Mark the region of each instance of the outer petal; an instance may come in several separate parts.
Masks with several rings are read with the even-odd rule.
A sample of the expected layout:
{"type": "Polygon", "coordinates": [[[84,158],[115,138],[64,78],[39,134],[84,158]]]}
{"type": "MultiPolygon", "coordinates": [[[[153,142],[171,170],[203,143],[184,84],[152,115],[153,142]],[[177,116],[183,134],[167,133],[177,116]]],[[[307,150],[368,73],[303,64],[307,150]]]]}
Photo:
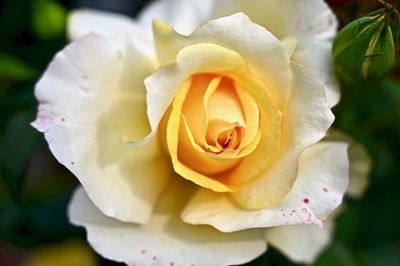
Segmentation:
{"type": "Polygon", "coordinates": [[[88,9],[81,9],[71,12],[68,18],[68,35],[71,40],[75,40],[90,33],[95,33],[102,36],[107,37],[117,45],[123,48],[127,42],[132,43],[142,51],[146,52],[150,55],[154,55],[150,36],[145,30],[140,28],[135,21],[125,16],[120,14],[88,9]]]}
{"type": "Polygon", "coordinates": [[[322,227],[322,221],[326,219],[331,212],[340,205],[348,184],[348,161],[346,148],[346,144],[334,142],[321,142],[310,147],[303,152],[300,157],[298,167],[298,175],[292,189],[286,197],[279,203],[273,207],[255,211],[241,209],[230,199],[228,194],[220,194],[203,189],[199,190],[191,200],[183,212],[182,217],[186,222],[194,224],[209,224],[224,232],[228,232],[240,230],[245,228],[266,227],[285,225],[302,224],[315,224],[322,227]]]}
{"type": "Polygon", "coordinates": [[[283,112],[282,141],[282,146],[280,154],[275,164],[266,171],[264,175],[249,184],[234,195],[237,202],[244,207],[254,209],[268,207],[272,206],[277,203],[289,192],[296,177],[298,159],[302,151],[306,148],[322,139],[335,118],[327,105],[323,88],[319,81],[314,79],[312,73],[303,67],[292,63],[291,65],[293,76],[291,94],[286,108],[283,112]]]}
{"type": "Polygon", "coordinates": [[[101,211],[107,215],[123,220],[143,223],[149,218],[154,204],[164,187],[170,174],[169,166],[161,153],[156,141],[141,149],[133,149],[122,141],[123,134],[128,134],[140,137],[145,136],[149,130],[146,114],[145,91],[143,80],[153,69],[152,64],[131,46],[121,49],[116,47],[106,39],[93,34],[90,34],[69,45],[56,56],[37,85],[35,93],[40,103],[37,119],[32,125],[44,134],[55,157],[63,164],[79,179],[91,199],[101,211]]]}
{"type": "Polygon", "coordinates": [[[139,16],[139,22],[144,28],[150,32],[152,20],[156,19],[164,21],[172,25],[179,33],[187,35],[191,33],[196,28],[210,19],[215,0],[200,0],[202,1],[194,0],[159,0],[151,3],[139,16]]]}
{"type": "Polygon", "coordinates": [[[225,265],[240,264],[250,261],[263,253],[266,249],[266,243],[262,230],[248,230],[226,234],[207,226],[196,226],[183,223],[179,217],[179,212],[191,191],[191,184],[183,183],[174,183],[162,198],[158,207],[149,222],[142,226],[120,222],[102,215],[90,201],[82,189],[77,190],[72,200],[69,211],[70,218],[73,223],[85,227],[87,231],[89,241],[95,250],[107,258],[125,263],[129,265],[158,265],[162,266],[169,265],[225,265]]]}
{"type": "Polygon", "coordinates": [[[307,225],[309,224],[300,225],[280,226],[266,229],[266,233],[267,241],[273,246],[283,253],[294,262],[310,264],[314,262],[315,260],[327,246],[331,241],[334,229],[333,222],[333,218],[329,217],[325,222],[323,228],[316,227],[315,225],[307,225]]]}
{"type": "Polygon", "coordinates": [[[308,0],[304,1],[294,0],[277,1],[275,0],[254,0],[250,2],[243,0],[218,0],[212,17],[218,17],[232,14],[238,12],[243,12],[258,24],[263,26],[280,39],[283,39],[289,36],[294,36],[298,41],[298,45],[293,55],[292,60],[313,68],[320,75],[324,82],[329,105],[334,106],[338,101],[340,96],[338,83],[334,75],[333,70],[331,56],[331,50],[332,40],[336,33],[338,23],[336,17],[323,0],[308,0]]]}
{"type": "Polygon", "coordinates": [[[351,197],[358,198],[362,198],[368,186],[369,182],[369,176],[371,168],[372,161],[370,156],[364,146],[357,142],[349,136],[337,130],[331,129],[328,133],[325,139],[331,141],[345,141],[349,143],[349,150],[350,172],[350,179],[349,186],[347,191],[347,195],[351,197]]]}
{"type": "Polygon", "coordinates": [[[364,147],[359,143],[352,141],[350,144],[349,149],[350,171],[350,181],[349,186],[347,192],[348,195],[355,198],[362,198],[367,190],[369,182],[369,176],[371,168],[371,159],[368,153],[364,147]]]}

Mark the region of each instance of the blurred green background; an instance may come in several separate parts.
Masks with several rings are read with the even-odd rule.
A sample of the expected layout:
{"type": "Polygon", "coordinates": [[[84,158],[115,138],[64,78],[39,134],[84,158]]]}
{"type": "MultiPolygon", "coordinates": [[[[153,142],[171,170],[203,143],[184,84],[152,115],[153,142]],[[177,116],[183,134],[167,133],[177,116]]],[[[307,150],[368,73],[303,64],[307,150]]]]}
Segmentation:
{"type": "MultiPolygon", "coordinates": [[[[120,0],[116,1],[102,0],[2,0],[0,4],[0,266],[29,265],[120,265],[98,257],[86,244],[84,230],[70,225],[66,216],[66,208],[72,191],[77,184],[76,179],[53,158],[41,134],[35,131],[29,124],[34,119],[37,105],[33,92],[34,85],[56,52],[63,48],[67,42],[65,31],[66,16],[69,10],[80,7],[89,7],[123,13],[134,17],[148,1],[144,0],[120,0]]],[[[334,110],[336,117],[335,126],[353,137],[367,148],[374,162],[369,189],[362,200],[345,199],[346,209],[338,218],[334,241],[315,264],[320,266],[341,265],[400,266],[400,66],[398,62],[396,66],[384,79],[342,87],[342,101],[334,110]]],[[[342,26],[377,7],[377,1],[363,0],[334,0],[328,1],[340,19],[342,26]]],[[[294,265],[271,247],[266,254],[248,265],[294,265]]]]}

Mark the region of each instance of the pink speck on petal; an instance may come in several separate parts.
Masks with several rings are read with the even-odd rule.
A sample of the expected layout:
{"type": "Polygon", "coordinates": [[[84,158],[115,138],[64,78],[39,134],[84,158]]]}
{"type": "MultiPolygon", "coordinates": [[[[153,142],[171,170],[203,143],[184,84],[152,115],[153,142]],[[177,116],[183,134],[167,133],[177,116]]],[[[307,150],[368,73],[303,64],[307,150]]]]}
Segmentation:
{"type": "Polygon", "coordinates": [[[65,118],[61,118],[60,121],[65,122],[66,119],[65,118]]]}
{"type": "Polygon", "coordinates": [[[76,163],[72,161],[71,160],[71,165],[74,165],[76,163]]]}
{"type": "Polygon", "coordinates": [[[43,132],[47,131],[50,127],[53,121],[53,119],[50,115],[46,110],[39,106],[36,119],[31,125],[41,132],[43,132]]]}
{"type": "Polygon", "coordinates": [[[305,216],[303,221],[302,219],[302,223],[309,224],[314,224],[321,228],[323,227],[323,223],[312,214],[311,211],[306,208],[303,208],[302,211],[306,214],[306,218],[305,216]]]}
{"type": "Polygon", "coordinates": [[[328,190],[325,186],[323,189],[324,192],[328,192],[328,190]]]}
{"type": "Polygon", "coordinates": [[[170,266],[174,266],[174,262],[172,262],[171,261],[170,266]]]}
{"type": "Polygon", "coordinates": [[[306,215],[305,220],[302,222],[308,223],[312,223],[312,214],[305,208],[302,209],[302,210],[306,215]]]}
{"type": "Polygon", "coordinates": [[[306,205],[307,204],[311,201],[307,198],[304,198],[303,201],[306,205]]]}
{"type": "Polygon", "coordinates": [[[152,257],[153,260],[157,260],[157,257],[155,256],[152,257]]]}
{"type": "Polygon", "coordinates": [[[146,253],[147,252],[146,249],[144,249],[140,251],[140,255],[141,253],[142,255],[146,253]]]}

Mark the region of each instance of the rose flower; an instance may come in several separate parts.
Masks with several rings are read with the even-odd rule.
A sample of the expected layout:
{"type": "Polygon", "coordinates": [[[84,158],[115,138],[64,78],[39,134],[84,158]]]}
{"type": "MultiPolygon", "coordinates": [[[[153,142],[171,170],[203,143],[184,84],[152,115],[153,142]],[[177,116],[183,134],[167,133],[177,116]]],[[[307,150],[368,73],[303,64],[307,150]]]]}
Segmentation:
{"type": "Polygon", "coordinates": [[[324,221],[340,204],[347,188],[349,167],[346,142],[321,141],[334,120],[330,107],[337,103],[339,94],[331,68],[330,50],[337,23],[333,14],[323,1],[239,1],[165,1],[153,2],[136,20],[114,14],[81,9],[71,14],[68,28],[72,43],[56,55],[36,87],[36,96],[40,103],[34,127],[43,132],[54,156],[76,176],[82,185],[74,194],[69,211],[71,222],[86,228],[89,242],[97,252],[107,258],[133,265],[226,265],[246,263],[261,255],[271,243],[297,262],[311,262],[329,241],[332,227],[324,221]]]}

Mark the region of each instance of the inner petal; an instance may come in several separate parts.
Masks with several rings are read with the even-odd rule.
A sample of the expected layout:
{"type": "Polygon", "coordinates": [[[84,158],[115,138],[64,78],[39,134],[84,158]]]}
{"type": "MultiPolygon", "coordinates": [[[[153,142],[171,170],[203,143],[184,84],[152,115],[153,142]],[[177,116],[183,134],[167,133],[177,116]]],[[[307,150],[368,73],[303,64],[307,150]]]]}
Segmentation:
{"type": "Polygon", "coordinates": [[[218,87],[213,93],[206,104],[207,111],[206,109],[207,120],[210,121],[218,119],[219,120],[225,121],[231,124],[238,124],[243,127],[245,124],[242,105],[238,96],[234,85],[231,79],[226,78],[222,78],[222,79],[218,87]]]}
{"type": "Polygon", "coordinates": [[[237,123],[232,124],[226,121],[217,119],[214,119],[210,121],[209,120],[206,137],[207,143],[211,146],[216,147],[212,151],[218,154],[228,149],[235,150],[238,148],[241,141],[242,136],[244,133],[244,128],[237,123]]]}
{"type": "Polygon", "coordinates": [[[182,107],[182,122],[180,129],[178,156],[181,162],[200,173],[213,176],[227,171],[231,169],[240,162],[240,158],[238,158],[232,154],[229,156],[223,156],[223,152],[236,151],[239,147],[242,139],[245,134],[245,118],[240,98],[236,92],[236,89],[231,79],[218,74],[196,74],[191,77],[191,84],[182,107]]]}
{"type": "MultiPolygon", "coordinates": [[[[233,82],[230,78],[214,74],[196,74],[192,76],[192,84],[184,103],[182,111],[196,145],[195,145],[199,152],[211,152],[218,154],[231,150],[237,150],[240,145],[242,139],[246,134],[246,129],[245,112],[241,102],[243,97],[239,97],[233,82]],[[221,142],[224,139],[226,143],[221,142]]],[[[234,156],[234,154],[230,154],[228,157],[234,156]]]]}
{"type": "Polygon", "coordinates": [[[219,154],[227,150],[235,150],[238,148],[241,141],[241,137],[244,135],[245,121],[243,109],[232,80],[225,77],[222,77],[218,87],[213,91],[208,91],[205,96],[204,103],[206,111],[206,120],[207,126],[206,143],[208,144],[204,149],[219,154]]]}
{"type": "Polygon", "coordinates": [[[193,137],[196,143],[202,147],[206,147],[205,138],[207,127],[206,110],[203,103],[203,99],[208,91],[215,91],[219,84],[220,80],[219,78],[212,75],[202,74],[200,75],[193,75],[190,89],[183,105],[182,112],[186,119],[188,125],[191,130],[193,137]]]}
{"type": "Polygon", "coordinates": [[[259,128],[260,116],[258,104],[254,99],[252,93],[247,92],[247,88],[237,85],[237,80],[231,72],[221,73],[204,73],[192,75],[187,81],[186,85],[181,87],[179,97],[175,98],[167,127],[167,144],[172,157],[175,171],[184,177],[200,185],[219,192],[232,192],[237,190],[241,182],[232,180],[232,175],[246,157],[255,150],[261,139],[261,132],[259,128]],[[174,140],[178,142],[178,146],[174,148],[174,140]]]}

